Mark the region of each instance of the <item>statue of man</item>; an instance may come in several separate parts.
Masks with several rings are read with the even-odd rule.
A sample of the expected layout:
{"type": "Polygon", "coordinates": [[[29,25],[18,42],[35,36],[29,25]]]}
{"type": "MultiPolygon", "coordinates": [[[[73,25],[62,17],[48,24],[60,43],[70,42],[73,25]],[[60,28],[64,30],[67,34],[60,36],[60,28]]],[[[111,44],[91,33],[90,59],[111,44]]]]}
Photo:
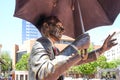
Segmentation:
{"type": "Polygon", "coordinates": [[[112,38],[115,33],[112,33],[114,34],[108,36],[104,42],[103,46],[100,48],[87,54],[87,56],[83,56],[77,51],[80,50],[88,49],[90,42],[90,38],[89,34],[83,34],[78,37],[74,42],[67,46],[64,50],[60,52],[54,45],[58,40],[59,42],[64,32],[64,28],[60,20],[55,16],[50,16],[41,20],[39,25],[40,27],[40,31],[42,35],[42,37],[36,40],[36,41],[33,46],[30,56],[29,61],[29,80],[61,80],[65,79],[61,75],[66,71],[72,66],[78,63],[79,61],[79,64],[90,62],[96,60],[98,56],[99,56],[104,52],[107,50],[108,50],[114,46],[118,44],[114,42],[117,40],[112,38]]]}

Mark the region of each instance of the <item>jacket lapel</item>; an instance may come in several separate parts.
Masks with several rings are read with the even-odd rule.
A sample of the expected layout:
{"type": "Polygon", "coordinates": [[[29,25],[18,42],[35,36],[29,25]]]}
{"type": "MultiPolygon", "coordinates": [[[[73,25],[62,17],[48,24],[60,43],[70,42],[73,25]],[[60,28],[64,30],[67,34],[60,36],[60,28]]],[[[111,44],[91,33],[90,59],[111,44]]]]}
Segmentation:
{"type": "Polygon", "coordinates": [[[52,47],[52,43],[49,41],[50,40],[44,37],[42,37],[36,40],[41,43],[45,49],[49,54],[48,54],[51,60],[53,60],[55,57],[52,47]]]}

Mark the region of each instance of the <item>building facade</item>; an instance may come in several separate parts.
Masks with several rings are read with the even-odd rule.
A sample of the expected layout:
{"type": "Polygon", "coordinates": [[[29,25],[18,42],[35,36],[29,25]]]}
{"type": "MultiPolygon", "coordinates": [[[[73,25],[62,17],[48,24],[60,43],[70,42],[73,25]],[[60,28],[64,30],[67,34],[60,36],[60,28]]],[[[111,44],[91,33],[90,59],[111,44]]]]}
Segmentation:
{"type": "Polygon", "coordinates": [[[22,43],[27,40],[35,38],[39,38],[41,35],[37,28],[29,22],[28,22],[24,20],[22,20],[22,43]]]}

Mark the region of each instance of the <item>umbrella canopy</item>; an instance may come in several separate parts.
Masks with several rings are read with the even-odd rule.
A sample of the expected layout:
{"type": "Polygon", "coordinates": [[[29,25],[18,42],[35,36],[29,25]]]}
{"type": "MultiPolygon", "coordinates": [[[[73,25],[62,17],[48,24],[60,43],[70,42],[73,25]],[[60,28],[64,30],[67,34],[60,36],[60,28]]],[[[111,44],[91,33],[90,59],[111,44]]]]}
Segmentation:
{"type": "Polygon", "coordinates": [[[86,31],[95,27],[105,25],[110,25],[112,24],[119,13],[120,11],[120,0],[16,0],[16,4],[14,16],[26,20],[30,22],[38,28],[39,28],[38,25],[40,18],[41,15],[50,16],[50,15],[54,15],[58,17],[62,22],[64,26],[65,30],[65,32],[64,34],[71,37],[76,37],[85,31],[86,31]]]}

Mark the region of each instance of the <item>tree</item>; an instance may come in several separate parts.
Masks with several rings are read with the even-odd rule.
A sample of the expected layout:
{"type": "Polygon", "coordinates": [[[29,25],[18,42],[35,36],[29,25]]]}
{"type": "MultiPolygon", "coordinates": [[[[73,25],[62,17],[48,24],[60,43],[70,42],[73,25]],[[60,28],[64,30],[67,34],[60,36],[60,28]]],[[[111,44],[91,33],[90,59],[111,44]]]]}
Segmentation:
{"type": "Polygon", "coordinates": [[[16,70],[28,70],[28,59],[30,54],[28,53],[24,54],[23,54],[21,58],[16,64],[15,67],[16,65],[16,70]]]}
{"type": "Polygon", "coordinates": [[[106,57],[102,55],[103,56],[100,56],[97,60],[98,66],[103,69],[105,69],[110,68],[108,69],[112,68],[116,68],[117,67],[117,63],[115,61],[107,62],[107,61],[106,57]]]}
{"type": "Polygon", "coordinates": [[[117,67],[117,63],[116,63],[113,61],[109,62],[108,63],[108,67],[107,68],[111,69],[112,68],[116,68],[117,67]]]}
{"type": "Polygon", "coordinates": [[[102,54],[99,58],[98,56],[97,63],[99,67],[104,69],[108,67],[108,65],[106,57],[103,55],[102,54]]]}
{"type": "Polygon", "coordinates": [[[84,75],[84,78],[90,79],[89,78],[88,76],[95,73],[97,71],[96,62],[89,62],[91,63],[82,64],[84,65],[79,65],[79,69],[80,73],[84,75]]]}
{"type": "Polygon", "coordinates": [[[118,65],[120,65],[120,59],[119,58],[112,61],[114,62],[118,65]]]}
{"type": "Polygon", "coordinates": [[[8,52],[7,51],[3,51],[2,53],[1,51],[1,58],[5,63],[6,64],[2,64],[1,67],[2,72],[5,74],[5,72],[7,72],[11,70],[12,70],[12,60],[8,52]]]}

